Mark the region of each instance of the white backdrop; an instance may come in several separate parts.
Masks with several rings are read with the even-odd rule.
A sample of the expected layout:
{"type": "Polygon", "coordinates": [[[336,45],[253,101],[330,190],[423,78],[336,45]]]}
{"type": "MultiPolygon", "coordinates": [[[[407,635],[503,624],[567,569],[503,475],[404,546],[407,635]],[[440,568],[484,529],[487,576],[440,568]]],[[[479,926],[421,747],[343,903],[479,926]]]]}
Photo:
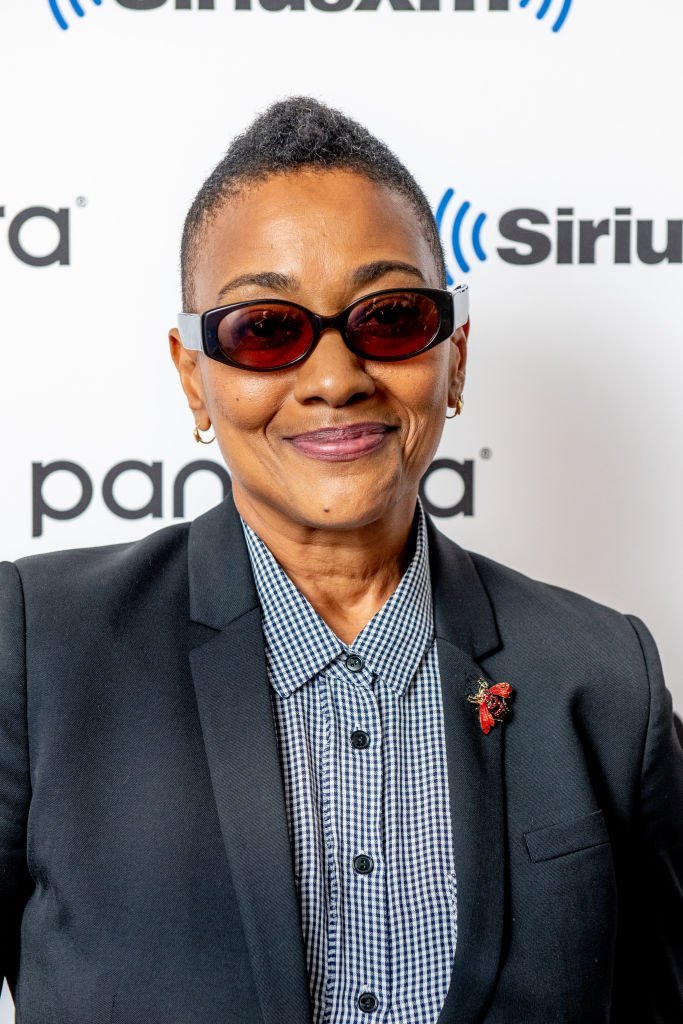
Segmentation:
{"type": "MultiPolygon", "coordinates": [[[[681,247],[683,152],[680,127],[682,8],[679,0],[512,0],[505,2],[441,0],[441,10],[395,10],[389,0],[364,11],[352,0],[347,10],[318,10],[311,0],[294,0],[301,10],[236,9],[236,0],[216,0],[214,11],[177,0],[79,0],[37,0],[2,0],[0,37],[2,156],[0,167],[0,316],[4,370],[0,419],[3,529],[0,558],[12,559],[32,552],[134,539],[174,521],[173,481],[180,470],[196,459],[221,459],[216,447],[200,449],[192,439],[193,422],[168,353],[166,335],[180,306],[178,252],[183,217],[197,189],[236,133],[275,98],[307,93],[340,107],[385,139],[416,175],[436,209],[444,204],[442,231],[453,277],[471,284],[472,326],[464,415],[445,425],[440,457],[472,465],[472,512],[438,518],[438,526],[464,546],[643,618],[656,637],[677,707],[683,709],[682,583],[683,455],[681,247]],[[110,469],[128,461],[160,464],[161,517],[125,518],[105,503],[101,486],[110,469]],[[73,511],[83,491],[75,473],[92,482],[92,501],[77,515],[36,514],[41,506],[73,511]],[[580,253],[578,221],[604,222],[592,264],[586,226],[580,253]],[[35,484],[32,475],[55,461],[76,464],[35,484]],[[531,247],[521,243],[521,211],[535,221],[531,247]],[[62,238],[53,219],[34,213],[39,207],[62,213],[62,238]],[[667,250],[668,257],[654,264],[649,249],[667,250]],[[30,261],[53,253],[56,259],[41,267],[30,261]],[[510,263],[528,253],[537,263],[510,263]]],[[[222,499],[221,483],[211,473],[199,472],[187,484],[184,518],[192,519],[222,499]]],[[[462,475],[448,468],[432,473],[426,495],[440,507],[462,505],[462,475]]],[[[113,485],[119,508],[140,509],[151,499],[150,479],[128,470],[113,485]]],[[[11,1000],[4,992],[0,1021],[12,1021],[11,1000]]]]}

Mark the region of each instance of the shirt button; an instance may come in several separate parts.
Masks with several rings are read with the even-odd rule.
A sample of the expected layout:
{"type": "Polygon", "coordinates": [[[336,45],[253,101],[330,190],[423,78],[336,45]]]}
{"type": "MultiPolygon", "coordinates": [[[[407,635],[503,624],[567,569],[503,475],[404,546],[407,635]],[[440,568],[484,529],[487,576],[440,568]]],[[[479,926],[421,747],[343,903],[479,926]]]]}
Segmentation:
{"type": "Polygon", "coordinates": [[[377,998],[373,992],[362,992],[358,999],[358,1006],[362,1011],[370,1013],[375,1011],[378,1007],[379,1003],[377,998]]]}
{"type": "Polygon", "coordinates": [[[361,671],[364,666],[364,662],[362,658],[355,654],[350,654],[347,658],[345,662],[347,668],[352,672],[356,673],[361,671]]]}
{"type": "Polygon", "coordinates": [[[353,865],[356,872],[360,874],[369,874],[374,868],[374,862],[372,858],[364,854],[359,854],[354,858],[353,865]]]}
{"type": "Polygon", "coordinates": [[[351,745],[356,749],[364,749],[368,747],[370,743],[370,737],[364,730],[356,730],[351,734],[350,739],[351,745]]]}

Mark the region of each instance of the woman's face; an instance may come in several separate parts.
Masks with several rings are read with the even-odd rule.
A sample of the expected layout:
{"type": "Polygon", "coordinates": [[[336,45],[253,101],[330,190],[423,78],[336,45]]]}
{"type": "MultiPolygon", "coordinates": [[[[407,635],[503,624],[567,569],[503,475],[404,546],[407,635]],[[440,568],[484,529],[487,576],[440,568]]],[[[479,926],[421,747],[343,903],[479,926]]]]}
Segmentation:
{"type": "MultiPolygon", "coordinates": [[[[434,348],[408,360],[388,363],[366,360],[349,351],[336,329],[325,330],[311,355],[292,368],[260,373],[236,368],[182,348],[175,328],[169,335],[172,354],[191,408],[201,429],[212,427],[230,474],[237,508],[255,507],[308,527],[349,530],[378,520],[400,502],[414,503],[420,481],[438,446],[448,405],[454,406],[464,384],[467,333],[462,329],[434,348]],[[387,426],[380,445],[344,461],[317,456],[292,439],[301,433],[371,421],[387,426]]],[[[287,298],[325,316],[337,313],[356,298],[385,287],[439,287],[434,260],[414,210],[401,195],[354,172],[301,170],[271,177],[225,204],[204,230],[193,280],[196,312],[247,299],[287,298]]]]}

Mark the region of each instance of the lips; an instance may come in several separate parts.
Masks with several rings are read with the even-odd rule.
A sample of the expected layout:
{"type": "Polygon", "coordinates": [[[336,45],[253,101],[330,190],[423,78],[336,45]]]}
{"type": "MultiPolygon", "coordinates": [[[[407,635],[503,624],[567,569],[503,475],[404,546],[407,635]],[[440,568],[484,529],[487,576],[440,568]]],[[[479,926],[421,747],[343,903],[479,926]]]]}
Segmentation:
{"type": "Polygon", "coordinates": [[[364,422],[341,427],[325,428],[287,438],[298,451],[310,457],[325,461],[347,461],[357,458],[381,448],[386,442],[387,437],[395,428],[386,424],[375,422],[364,422]]]}

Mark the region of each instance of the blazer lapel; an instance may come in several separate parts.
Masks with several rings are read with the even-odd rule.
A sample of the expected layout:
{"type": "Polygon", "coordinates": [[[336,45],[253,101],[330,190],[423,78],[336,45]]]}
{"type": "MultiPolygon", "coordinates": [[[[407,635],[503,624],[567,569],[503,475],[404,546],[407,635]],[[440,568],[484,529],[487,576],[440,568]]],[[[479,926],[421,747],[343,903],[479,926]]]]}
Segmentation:
{"type": "Polygon", "coordinates": [[[214,796],[265,1024],[310,1024],[311,1016],[302,929],[293,866],[261,625],[261,614],[241,525],[231,491],[222,503],[193,521],[189,535],[190,617],[195,622],[198,645],[190,653],[190,663],[214,796]]]}
{"type": "Polygon", "coordinates": [[[455,958],[450,987],[437,1024],[474,1024],[482,1019],[497,976],[503,933],[505,886],[505,838],[503,772],[504,725],[496,725],[487,736],[480,729],[476,707],[467,701],[467,695],[477,691],[476,679],[487,678],[478,661],[501,646],[492,606],[469,554],[442,534],[427,516],[437,652],[441,679],[457,890],[458,931],[455,958]]]}

